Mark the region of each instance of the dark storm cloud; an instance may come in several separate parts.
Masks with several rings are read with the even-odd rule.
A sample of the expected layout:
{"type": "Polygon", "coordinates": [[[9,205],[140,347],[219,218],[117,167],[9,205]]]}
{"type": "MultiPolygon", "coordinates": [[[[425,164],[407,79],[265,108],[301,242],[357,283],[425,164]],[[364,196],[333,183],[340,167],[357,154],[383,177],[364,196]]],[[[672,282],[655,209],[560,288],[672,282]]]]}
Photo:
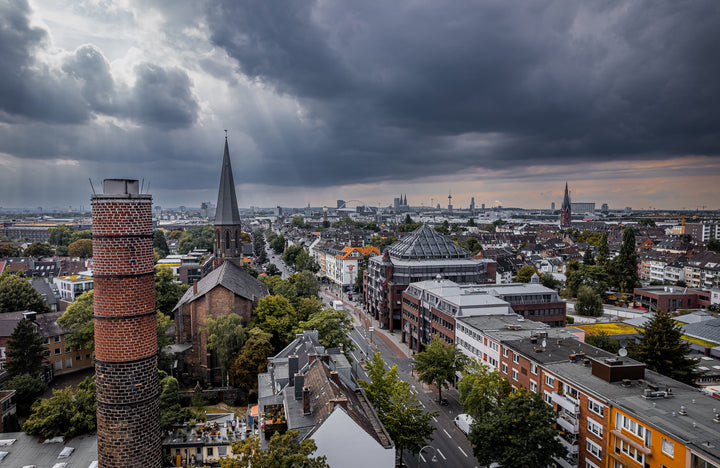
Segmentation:
{"type": "Polygon", "coordinates": [[[715,49],[720,40],[720,4],[713,0],[679,4],[671,1],[617,2],[534,1],[516,5],[504,1],[390,2],[227,2],[214,2],[208,13],[214,42],[225,49],[247,76],[298,100],[320,125],[307,130],[307,136],[288,135],[282,146],[259,133],[251,133],[266,157],[276,163],[258,174],[263,179],[279,181],[300,180],[307,184],[337,184],[454,173],[465,168],[503,168],[533,164],[674,157],[687,154],[717,155],[720,147],[720,66],[715,49]],[[293,144],[306,138],[314,143],[310,146],[293,144]]]}
{"type": "Polygon", "coordinates": [[[2,3],[0,10],[0,72],[0,120],[14,122],[27,120],[68,124],[87,123],[95,114],[125,118],[140,123],[162,128],[185,128],[196,121],[199,107],[192,92],[192,82],[184,70],[145,63],[135,67],[135,85],[130,88],[116,85],[110,72],[110,66],[101,52],[92,45],[81,46],[64,60],[61,69],[55,69],[35,58],[38,50],[49,47],[47,34],[43,29],[30,26],[30,6],[24,1],[2,3]]]}

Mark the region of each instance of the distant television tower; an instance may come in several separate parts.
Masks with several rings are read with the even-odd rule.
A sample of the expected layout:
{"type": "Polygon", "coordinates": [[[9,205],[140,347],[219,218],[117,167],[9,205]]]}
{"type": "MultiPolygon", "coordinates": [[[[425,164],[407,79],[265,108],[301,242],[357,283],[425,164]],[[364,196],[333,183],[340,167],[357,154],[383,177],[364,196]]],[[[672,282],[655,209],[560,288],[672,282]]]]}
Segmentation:
{"type": "Polygon", "coordinates": [[[448,200],[448,212],[452,213],[453,209],[452,200],[452,196],[450,192],[449,191],[448,200]]]}

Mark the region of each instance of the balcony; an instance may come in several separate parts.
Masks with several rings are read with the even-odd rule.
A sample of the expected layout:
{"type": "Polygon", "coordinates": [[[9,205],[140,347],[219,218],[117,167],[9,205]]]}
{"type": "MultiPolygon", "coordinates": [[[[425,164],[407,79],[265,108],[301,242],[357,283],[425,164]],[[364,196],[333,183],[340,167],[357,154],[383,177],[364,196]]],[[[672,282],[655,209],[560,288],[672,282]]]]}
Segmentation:
{"type": "Polygon", "coordinates": [[[561,443],[567,450],[569,455],[577,456],[579,452],[579,447],[577,437],[576,435],[560,432],[557,438],[561,443]]]}
{"type": "Polygon", "coordinates": [[[563,468],[578,468],[578,457],[569,455],[568,458],[553,458],[557,465],[563,468]]]}
{"type": "Polygon", "coordinates": [[[552,392],[552,399],[553,403],[557,404],[571,414],[578,415],[580,411],[579,401],[576,399],[566,394],[560,394],[557,392],[552,392]]]}
{"type": "Polygon", "coordinates": [[[558,425],[566,431],[573,434],[579,434],[579,427],[577,418],[574,417],[566,413],[560,413],[557,420],[558,425]]]}

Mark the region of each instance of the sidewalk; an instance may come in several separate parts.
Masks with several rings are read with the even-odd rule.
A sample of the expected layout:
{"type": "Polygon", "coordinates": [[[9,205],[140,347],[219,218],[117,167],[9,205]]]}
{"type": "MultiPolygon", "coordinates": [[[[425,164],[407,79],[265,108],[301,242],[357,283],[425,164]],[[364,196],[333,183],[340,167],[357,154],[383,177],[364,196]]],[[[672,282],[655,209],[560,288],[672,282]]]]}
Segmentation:
{"type": "Polygon", "coordinates": [[[323,292],[337,300],[341,300],[352,318],[358,324],[363,326],[367,329],[373,326],[373,336],[380,337],[395,354],[399,358],[407,358],[411,356],[410,350],[406,344],[401,342],[401,332],[396,332],[390,333],[388,330],[379,328],[379,322],[366,314],[358,307],[342,298],[337,296],[325,288],[323,292]]]}

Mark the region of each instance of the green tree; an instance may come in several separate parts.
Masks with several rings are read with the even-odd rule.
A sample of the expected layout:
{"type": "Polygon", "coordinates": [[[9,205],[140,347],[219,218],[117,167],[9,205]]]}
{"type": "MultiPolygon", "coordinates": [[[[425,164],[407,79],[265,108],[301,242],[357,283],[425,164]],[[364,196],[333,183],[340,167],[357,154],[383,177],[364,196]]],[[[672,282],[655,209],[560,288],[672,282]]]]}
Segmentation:
{"type": "Polygon", "coordinates": [[[416,354],[414,358],[414,367],[418,374],[419,380],[428,384],[434,384],[439,390],[438,401],[442,401],[441,393],[443,388],[449,388],[449,382],[453,382],[456,377],[456,372],[461,372],[464,368],[467,362],[467,357],[454,345],[447,344],[441,339],[439,335],[435,335],[430,344],[421,352],[416,354]]]}
{"type": "Polygon", "coordinates": [[[383,237],[379,235],[372,235],[369,245],[377,247],[382,251],[381,247],[389,246],[397,241],[397,238],[392,236],[383,237]]]}
{"type": "Polygon", "coordinates": [[[243,324],[243,319],[238,314],[233,313],[216,319],[208,318],[206,321],[206,330],[208,334],[208,341],[207,348],[215,352],[222,369],[223,382],[225,382],[233,359],[238,354],[245,343],[246,339],[246,330],[243,324]]]}
{"type": "Polygon", "coordinates": [[[482,246],[478,239],[474,237],[469,237],[460,245],[464,248],[472,254],[470,255],[475,255],[481,251],[482,251],[482,246]]]}
{"type": "Polygon", "coordinates": [[[358,262],[358,270],[354,285],[359,294],[362,294],[364,289],[364,280],[363,282],[364,273],[368,266],[371,255],[367,254],[363,256],[363,259],[358,262]]]}
{"type": "Polygon", "coordinates": [[[646,364],[647,368],[690,385],[694,385],[698,376],[697,361],[689,357],[690,349],[690,344],[682,339],[682,330],[673,320],[670,314],[665,311],[658,311],[645,325],[644,330],[641,330],[640,343],[628,349],[630,357],[646,364]]]}
{"type": "Polygon", "coordinates": [[[243,347],[232,362],[230,369],[230,377],[233,385],[244,389],[257,391],[257,375],[267,370],[267,358],[273,354],[272,335],[263,331],[256,327],[249,330],[247,334],[247,339],[243,347]]]}
{"type": "Polygon", "coordinates": [[[489,373],[487,366],[474,359],[465,367],[462,373],[462,377],[458,384],[458,389],[460,396],[460,401],[465,412],[471,415],[474,419],[478,419],[492,412],[512,392],[512,388],[508,380],[499,373],[497,369],[489,373]]]}
{"type": "Polygon", "coordinates": [[[577,296],[580,286],[585,285],[592,287],[603,298],[608,288],[611,280],[606,269],[599,265],[588,265],[580,264],[577,269],[571,271],[567,274],[566,287],[572,296],[577,296]]]}
{"type": "Polygon", "coordinates": [[[387,410],[383,412],[380,418],[400,454],[399,464],[403,467],[403,451],[408,450],[416,455],[422,448],[432,440],[432,435],[435,429],[430,422],[432,418],[436,416],[438,412],[426,412],[417,398],[415,392],[411,390],[409,382],[398,380],[392,388],[392,403],[387,410]]]}
{"type": "Polygon", "coordinates": [[[7,381],[3,387],[7,390],[16,390],[14,400],[17,406],[17,413],[21,416],[28,416],[30,413],[31,406],[47,389],[47,385],[41,377],[28,374],[19,374],[7,381]]]}
{"type": "Polygon", "coordinates": [[[474,218],[469,218],[466,224],[466,226],[471,227],[475,227],[476,225],[474,218]]]}
{"type": "Polygon", "coordinates": [[[48,257],[54,255],[54,251],[49,244],[40,242],[34,242],[24,250],[24,256],[33,257],[48,257]]]}
{"type": "Polygon", "coordinates": [[[476,420],[469,435],[469,439],[473,446],[473,451],[480,464],[489,465],[493,462],[498,462],[505,468],[528,468],[551,466],[554,457],[564,457],[567,452],[565,448],[557,438],[558,432],[554,428],[557,418],[557,414],[552,407],[546,404],[539,393],[533,393],[520,388],[501,401],[500,406],[493,411],[486,413],[484,417],[476,420]]]}
{"type": "Polygon", "coordinates": [[[2,243],[0,246],[0,258],[13,257],[17,257],[21,255],[21,251],[19,247],[9,243],[2,243]]]}
{"type": "Polygon", "coordinates": [[[720,240],[719,240],[715,238],[710,238],[706,243],[706,247],[708,250],[716,252],[720,252],[720,240]]]}
{"type": "Polygon", "coordinates": [[[190,408],[181,406],[179,395],[179,385],[177,379],[171,376],[165,376],[160,380],[161,393],[159,398],[160,402],[160,411],[161,425],[163,429],[168,429],[177,424],[181,424],[193,420],[204,420],[205,416],[204,412],[195,411],[190,408]]]}
{"type": "Polygon", "coordinates": [[[435,226],[435,230],[440,233],[445,235],[449,235],[450,234],[450,230],[449,223],[446,219],[441,226],[435,226]]]}
{"type": "Polygon", "coordinates": [[[158,355],[158,365],[160,369],[168,369],[173,359],[173,355],[165,351],[166,347],[174,343],[174,339],[167,335],[167,331],[173,322],[170,316],[161,312],[157,312],[156,317],[156,326],[158,355]]]}
{"type": "Polygon", "coordinates": [[[308,271],[314,273],[319,271],[319,266],[312,257],[310,257],[309,253],[303,248],[298,254],[295,259],[295,263],[294,264],[298,272],[304,271],[308,271]]]}
{"type": "Polygon", "coordinates": [[[279,295],[287,299],[294,306],[298,301],[298,293],[297,288],[295,282],[289,280],[281,280],[277,282],[274,286],[273,290],[276,295],[279,295]]]}
{"type": "Polygon", "coordinates": [[[635,246],[635,236],[633,228],[629,226],[623,230],[623,238],[621,248],[619,254],[615,259],[615,266],[617,286],[621,292],[632,292],[634,288],[639,285],[638,272],[638,261],[635,246]]]}
{"type": "Polygon", "coordinates": [[[88,239],[80,239],[73,242],[68,246],[68,256],[73,257],[77,257],[85,259],[92,257],[92,240],[88,239]]]}
{"type": "Polygon", "coordinates": [[[305,249],[300,245],[291,245],[284,249],[282,256],[282,260],[288,265],[295,265],[296,257],[305,249]]]}
{"type": "Polygon", "coordinates": [[[600,237],[598,244],[598,254],[596,259],[596,263],[601,266],[605,267],[608,263],[609,259],[609,255],[608,236],[606,232],[603,232],[600,237]]]}
{"type": "Polygon", "coordinates": [[[304,217],[300,216],[294,216],[291,221],[291,225],[294,227],[301,228],[305,228],[306,226],[305,222],[304,217]]]}
{"type": "Polygon", "coordinates": [[[551,273],[546,272],[541,274],[540,275],[540,281],[542,285],[548,288],[552,289],[556,289],[560,285],[560,281],[555,279],[551,273]]]}
{"type": "Polygon", "coordinates": [[[269,263],[271,264],[268,264],[265,270],[266,274],[267,275],[271,277],[281,275],[281,271],[278,268],[274,263],[269,263]]]}
{"type": "Polygon", "coordinates": [[[306,270],[293,274],[289,279],[289,281],[294,283],[298,297],[311,298],[317,298],[321,287],[316,277],[311,271],[306,270]]]}
{"type": "Polygon", "coordinates": [[[276,254],[280,254],[284,252],[285,248],[286,240],[284,236],[282,235],[278,235],[270,242],[270,246],[276,254]]]}
{"type": "Polygon", "coordinates": [[[274,351],[281,351],[294,337],[294,331],[297,327],[297,316],[293,306],[287,298],[277,295],[269,295],[260,299],[257,308],[255,309],[256,317],[256,325],[266,332],[272,334],[272,342],[274,351]]]}
{"type": "Polygon", "coordinates": [[[185,254],[195,249],[202,249],[212,251],[214,245],[215,231],[213,225],[207,225],[203,227],[190,228],[183,232],[179,239],[177,250],[179,254],[185,254]]]}
{"type": "Polygon", "coordinates": [[[167,239],[170,240],[178,240],[182,237],[183,231],[181,230],[174,230],[169,233],[168,232],[167,239]]]}
{"type": "Polygon", "coordinates": [[[49,236],[48,239],[49,244],[56,247],[62,246],[67,247],[75,240],[75,236],[76,230],[66,225],[58,225],[57,227],[48,229],[49,236]]]}
{"type": "Polygon", "coordinates": [[[638,225],[641,226],[649,226],[653,227],[657,225],[656,224],[654,220],[649,218],[643,218],[638,221],[638,225]]]}
{"type": "Polygon", "coordinates": [[[94,320],[93,316],[94,312],[93,306],[94,302],[94,290],[89,290],[79,296],[71,303],[63,314],[57,320],[58,324],[69,331],[65,339],[71,347],[77,349],[81,348],[89,350],[94,350],[94,320]]]}
{"type": "Polygon", "coordinates": [[[13,274],[5,273],[0,276],[0,313],[28,310],[40,313],[46,313],[50,311],[49,307],[40,294],[33,288],[28,279],[19,274],[13,274]]]}
{"type": "Polygon", "coordinates": [[[606,331],[601,331],[597,333],[590,335],[586,335],[585,342],[591,345],[602,349],[609,352],[617,354],[620,348],[620,345],[618,340],[610,338],[606,331]]]}
{"type": "Polygon", "coordinates": [[[515,282],[520,283],[529,283],[532,276],[538,273],[536,268],[530,265],[525,265],[519,269],[517,273],[515,278],[515,282]]]}
{"type": "Polygon", "coordinates": [[[592,252],[592,248],[588,245],[584,253],[583,260],[583,264],[588,265],[594,265],[595,263],[595,259],[592,252]]]}
{"type": "Polygon", "coordinates": [[[29,374],[33,376],[38,376],[43,369],[43,354],[46,349],[44,345],[44,340],[37,331],[33,322],[23,317],[17,324],[7,341],[7,356],[9,360],[5,364],[5,368],[11,378],[22,374],[29,374]]]}
{"type": "Polygon", "coordinates": [[[154,250],[158,253],[160,258],[165,258],[169,254],[169,250],[165,236],[163,230],[158,229],[153,231],[153,246],[154,250]]]}
{"type": "Polygon", "coordinates": [[[221,458],[220,463],[221,468],[249,468],[253,467],[292,468],[329,468],[325,456],[317,457],[311,455],[318,449],[313,439],[307,438],[299,442],[297,430],[291,430],[282,435],[278,431],[270,438],[266,449],[262,448],[259,437],[251,437],[241,442],[232,443],[233,458],[221,458]]]}
{"type": "Polygon", "coordinates": [[[172,317],[174,308],[190,286],[176,283],[175,278],[170,268],[165,266],[156,266],[154,282],[155,286],[155,302],[157,311],[172,317]]]}
{"type": "Polygon", "coordinates": [[[307,321],[311,315],[321,311],[324,307],[323,302],[319,298],[315,297],[300,297],[295,308],[297,317],[299,322],[307,321]]]}
{"type": "Polygon", "coordinates": [[[359,383],[365,391],[367,398],[377,410],[378,416],[400,452],[400,464],[402,465],[403,450],[407,449],[414,453],[418,453],[422,447],[431,441],[434,428],[430,423],[430,419],[437,415],[437,412],[425,412],[417,398],[415,392],[411,392],[410,384],[406,381],[399,380],[397,366],[393,365],[387,372],[385,368],[385,363],[378,351],[368,365],[368,374],[370,381],[359,380],[359,383]]]}
{"type": "Polygon", "coordinates": [[[304,330],[318,330],[318,341],[327,348],[338,348],[342,346],[346,356],[350,359],[350,352],[356,348],[352,340],[349,335],[353,328],[353,320],[344,312],[328,308],[317,312],[313,313],[307,321],[300,322],[297,330],[298,334],[304,330]]]}
{"type": "Polygon", "coordinates": [[[585,285],[581,285],[578,290],[577,297],[577,301],[575,305],[575,310],[578,315],[597,317],[603,315],[603,304],[600,296],[592,287],[585,285]]]}
{"type": "Polygon", "coordinates": [[[36,435],[47,439],[59,436],[68,438],[95,431],[96,427],[96,406],[94,377],[89,377],[79,384],[75,393],[70,386],[62,390],[54,390],[51,398],[40,400],[33,405],[31,415],[21,428],[29,435],[36,435]]]}

